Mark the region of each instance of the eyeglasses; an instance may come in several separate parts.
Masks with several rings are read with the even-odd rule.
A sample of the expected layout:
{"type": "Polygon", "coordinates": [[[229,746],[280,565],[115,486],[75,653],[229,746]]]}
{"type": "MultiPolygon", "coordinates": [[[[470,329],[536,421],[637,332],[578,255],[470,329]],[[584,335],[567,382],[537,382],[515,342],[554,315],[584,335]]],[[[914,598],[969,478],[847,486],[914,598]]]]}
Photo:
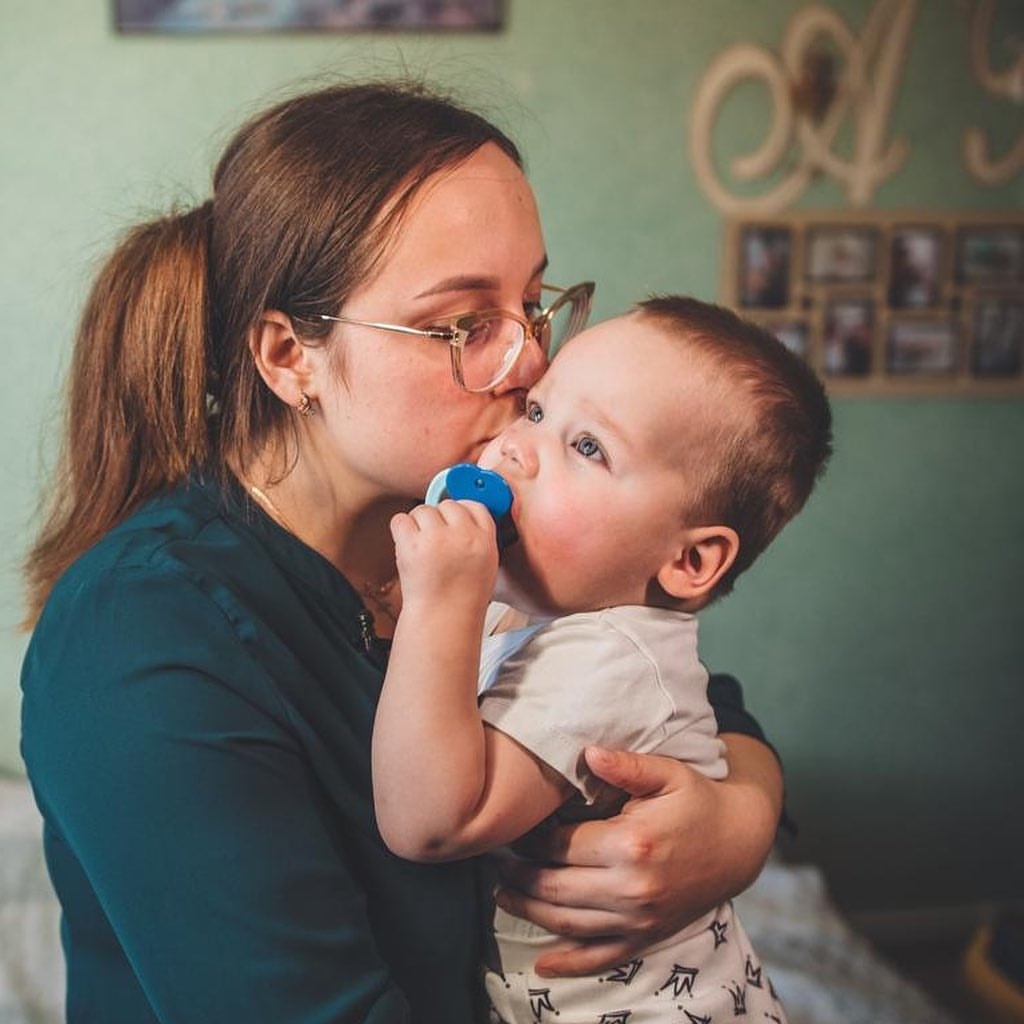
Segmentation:
{"type": "Polygon", "coordinates": [[[337,322],[445,341],[449,344],[453,377],[459,387],[469,392],[484,392],[493,389],[509,375],[523,351],[528,337],[533,338],[546,356],[584,327],[589,316],[595,283],[584,282],[565,289],[550,285],[541,285],[542,292],[556,293],[552,301],[529,319],[503,310],[485,310],[447,318],[436,325],[423,329],[322,314],[307,319],[337,322]]]}

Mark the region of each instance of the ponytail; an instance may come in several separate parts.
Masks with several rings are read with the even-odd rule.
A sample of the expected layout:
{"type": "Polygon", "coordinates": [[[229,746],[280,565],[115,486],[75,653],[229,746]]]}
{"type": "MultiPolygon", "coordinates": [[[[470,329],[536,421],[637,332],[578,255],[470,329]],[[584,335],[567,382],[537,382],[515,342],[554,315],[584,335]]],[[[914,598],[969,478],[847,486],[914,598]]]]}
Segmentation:
{"type": "Polygon", "coordinates": [[[519,165],[517,148],[499,129],[475,113],[414,83],[371,82],[331,86],[286,100],[256,116],[238,130],[218,163],[213,180],[215,199],[188,213],[159,219],[131,230],[102,270],[89,298],[78,333],[70,376],[64,442],[43,526],[26,563],[28,625],[35,621],[56,580],[72,561],[154,494],[173,487],[199,466],[221,476],[280,446],[294,420],[290,409],[268,390],[248,348],[253,329],[268,308],[290,315],[303,344],[324,345],[329,333],[320,318],[338,313],[348,296],[373,272],[388,240],[421,187],[439,171],[456,166],[482,146],[493,142],[519,165]],[[214,391],[219,414],[208,416],[207,393],[214,391]]]}
{"type": "Polygon", "coordinates": [[[188,213],[166,217],[132,228],[105,264],[90,293],[78,330],[70,371],[63,443],[44,524],[26,562],[29,626],[36,620],[57,578],[78,556],[149,497],[177,483],[209,457],[210,441],[207,408],[208,376],[208,255],[212,202],[207,202],[188,213]]]}

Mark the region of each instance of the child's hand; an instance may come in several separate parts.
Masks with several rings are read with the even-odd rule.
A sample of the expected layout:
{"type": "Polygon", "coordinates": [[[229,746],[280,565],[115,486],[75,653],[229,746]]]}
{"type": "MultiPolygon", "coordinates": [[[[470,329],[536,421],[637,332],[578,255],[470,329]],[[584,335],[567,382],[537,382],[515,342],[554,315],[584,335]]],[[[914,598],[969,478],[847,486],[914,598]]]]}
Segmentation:
{"type": "Polygon", "coordinates": [[[478,502],[462,500],[443,500],[437,506],[419,505],[410,512],[395,514],[390,523],[405,608],[414,602],[437,603],[441,598],[447,607],[464,600],[469,607],[483,607],[490,601],[496,580],[498,565],[498,550],[494,520],[486,508],[478,502]]]}

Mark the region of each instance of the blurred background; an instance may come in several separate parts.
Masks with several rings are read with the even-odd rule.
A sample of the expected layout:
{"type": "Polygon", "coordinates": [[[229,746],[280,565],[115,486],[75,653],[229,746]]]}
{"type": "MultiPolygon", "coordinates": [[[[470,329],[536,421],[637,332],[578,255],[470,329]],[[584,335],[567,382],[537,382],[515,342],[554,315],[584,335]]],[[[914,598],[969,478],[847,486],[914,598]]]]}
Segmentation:
{"type": "MultiPolygon", "coordinates": [[[[728,161],[761,145],[775,110],[765,85],[750,79],[729,92],[716,115],[708,153],[693,153],[695,100],[716,57],[739,44],[777,55],[803,2],[786,0],[506,0],[499,30],[126,34],[115,29],[113,0],[2,0],[0,46],[4,88],[0,109],[0,300],[4,361],[0,410],[0,767],[18,773],[18,671],[27,638],[16,628],[22,611],[18,565],[36,523],[36,509],[58,426],[60,388],[77,314],[93,270],[119,230],[157,211],[206,198],[213,163],[231,131],[246,116],[291,92],[329,79],[410,73],[450,88],[500,123],[521,144],[541,208],[554,283],[597,280],[595,318],[610,316],[651,291],[685,291],[705,299],[724,298],[726,213],[710,199],[697,168],[710,160],[726,181],[728,161]]],[[[1024,899],[1024,540],[1024,404],[1021,394],[843,392],[835,396],[836,457],[809,507],[702,626],[703,652],[711,669],[734,673],[785,763],[788,805],[800,833],[782,843],[786,859],[819,865],[839,906],[879,934],[938,932],[1024,899]]],[[[972,75],[969,29],[980,0],[895,3],[912,13],[880,147],[903,139],[903,164],[871,190],[864,217],[911,209],[931,214],[1024,211],[1024,172],[985,184],[966,169],[961,147],[968,127],[985,130],[997,155],[1009,151],[1022,134],[1024,72],[1014,98],[994,96],[972,75]]],[[[1010,67],[1024,48],[1024,3],[995,3],[985,45],[994,67],[1010,67]]],[[[791,210],[855,212],[847,188],[820,173],[784,205],[791,210]]],[[[828,0],[857,38],[878,4],[869,0],[828,0]]],[[[768,191],[789,173],[784,159],[764,182],[735,187],[736,195],[768,191]]],[[[856,142],[852,109],[835,140],[835,153],[848,156],[856,142]]]]}

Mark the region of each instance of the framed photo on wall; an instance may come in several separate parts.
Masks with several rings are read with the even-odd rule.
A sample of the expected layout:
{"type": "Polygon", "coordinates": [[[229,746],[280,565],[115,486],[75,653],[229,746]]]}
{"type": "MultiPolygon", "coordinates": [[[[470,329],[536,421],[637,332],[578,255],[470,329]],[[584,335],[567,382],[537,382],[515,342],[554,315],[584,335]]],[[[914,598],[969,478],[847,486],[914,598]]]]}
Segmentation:
{"type": "Polygon", "coordinates": [[[934,227],[898,227],[893,230],[890,243],[888,282],[888,305],[895,309],[918,309],[935,307],[940,300],[944,271],[944,231],[934,227]]]}
{"type": "Polygon", "coordinates": [[[844,298],[830,301],[826,309],[823,339],[823,372],[830,376],[843,376],[862,377],[868,375],[872,366],[874,327],[874,303],[868,298],[844,298]]]}
{"type": "Polygon", "coordinates": [[[299,31],[439,31],[496,30],[503,25],[503,0],[114,0],[115,27],[121,32],[172,33],[299,31]]]}
{"type": "Polygon", "coordinates": [[[974,340],[971,364],[972,373],[980,377],[1012,378],[1021,375],[1024,344],[1024,300],[1019,301],[998,296],[981,296],[975,305],[974,340]]]}
{"type": "Polygon", "coordinates": [[[957,332],[953,322],[945,319],[890,320],[887,349],[887,366],[891,373],[928,375],[943,374],[951,375],[957,370],[958,348],[957,332]]]}
{"type": "Polygon", "coordinates": [[[792,259],[792,232],[788,227],[767,226],[751,227],[742,234],[737,284],[740,305],[746,308],[781,308],[788,305],[790,294],[790,271],[792,259]]]}
{"type": "Polygon", "coordinates": [[[737,217],[727,221],[721,281],[721,301],[763,325],[821,375],[830,391],[846,394],[959,394],[1024,396],[1024,210],[811,210],[807,209],[756,217],[737,217]]]}
{"type": "Polygon", "coordinates": [[[958,234],[957,257],[957,281],[983,284],[1024,282],[1024,227],[1007,227],[985,226],[962,228],[958,234]]]}
{"type": "Polygon", "coordinates": [[[874,278],[877,264],[877,232],[871,228],[856,226],[835,226],[811,227],[807,236],[806,275],[811,281],[826,282],[849,282],[860,283],[874,278]]]}

